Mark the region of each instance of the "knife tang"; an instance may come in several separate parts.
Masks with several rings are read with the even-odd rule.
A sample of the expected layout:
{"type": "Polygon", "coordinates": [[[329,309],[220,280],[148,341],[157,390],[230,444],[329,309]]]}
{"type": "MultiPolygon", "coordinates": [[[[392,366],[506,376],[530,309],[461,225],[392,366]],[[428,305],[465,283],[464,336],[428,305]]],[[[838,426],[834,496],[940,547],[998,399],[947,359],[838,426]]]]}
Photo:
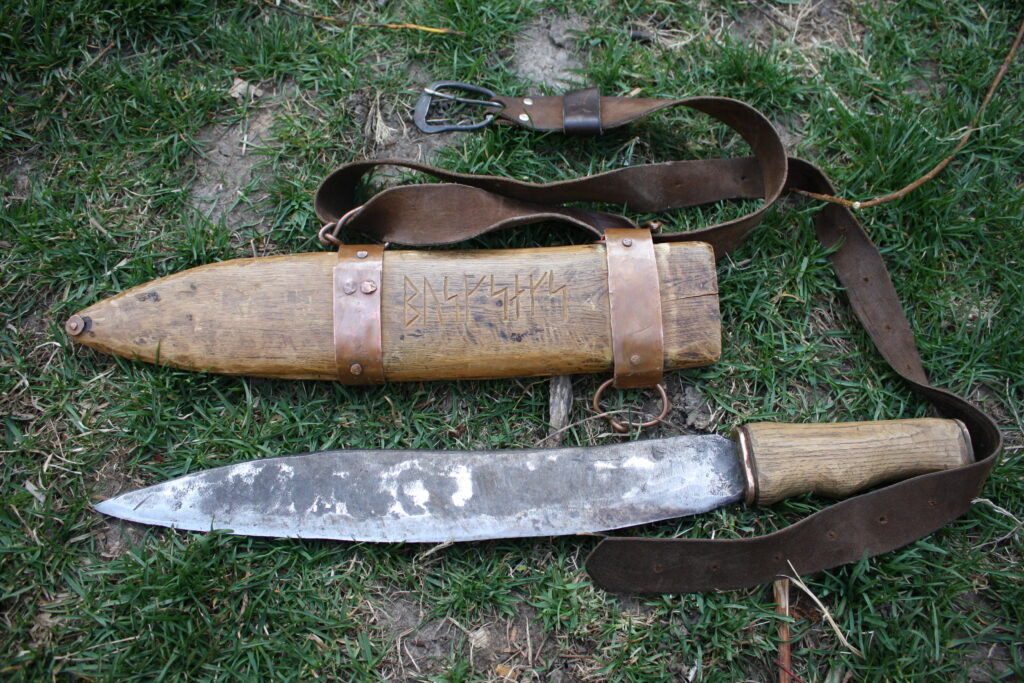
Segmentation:
{"type": "Polygon", "coordinates": [[[967,430],[959,420],[919,418],[904,420],[809,424],[773,423],[754,423],[738,427],[734,434],[743,463],[746,480],[745,501],[753,505],[766,505],[794,495],[813,493],[834,498],[842,498],[875,485],[936,471],[950,469],[973,462],[973,451],[967,430]]]}

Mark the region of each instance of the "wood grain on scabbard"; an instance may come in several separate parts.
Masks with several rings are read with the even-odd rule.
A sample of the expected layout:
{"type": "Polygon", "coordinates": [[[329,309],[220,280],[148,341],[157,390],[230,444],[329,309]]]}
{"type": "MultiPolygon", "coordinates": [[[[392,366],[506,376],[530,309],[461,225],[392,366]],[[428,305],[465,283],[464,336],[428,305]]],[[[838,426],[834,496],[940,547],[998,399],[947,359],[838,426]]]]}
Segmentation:
{"type": "MultiPolygon", "coordinates": [[[[607,271],[603,244],[536,249],[386,252],[382,309],[384,361],[388,380],[470,379],[609,372],[612,360],[607,271]]],[[[710,248],[701,243],[657,245],[666,370],[709,364],[719,358],[721,341],[716,278],[710,248]]]]}
{"type": "Polygon", "coordinates": [[[783,423],[753,423],[737,428],[741,448],[748,448],[756,487],[748,493],[748,502],[764,505],[792,496],[810,492],[834,498],[841,498],[882,483],[960,466],[974,461],[972,449],[965,431],[958,421],[938,418],[864,422],[795,424],[783,423]]]}
{"type": "MultiPolygon", "coordinates": [[[[603,244],[533,249],[436,251],[386,250],[381,287],[381,316],[384,370],[388,381],[471,379],[609,372],[612,364],[606,268],[603,244]]],[[[193,370],[293,379],[337,379],[333,336],[333,275],[336,253],[307,253],[227,261],[198,267],[141,285],[98,303],[79,313],[90,321],[87,330],[74,337],[75,341],[108,353],[193,370]]],[[[720,357],[721,341],[716,275],[710,246],[702,243],[657,244],[666,370],[706,365],[720,357]]]]}

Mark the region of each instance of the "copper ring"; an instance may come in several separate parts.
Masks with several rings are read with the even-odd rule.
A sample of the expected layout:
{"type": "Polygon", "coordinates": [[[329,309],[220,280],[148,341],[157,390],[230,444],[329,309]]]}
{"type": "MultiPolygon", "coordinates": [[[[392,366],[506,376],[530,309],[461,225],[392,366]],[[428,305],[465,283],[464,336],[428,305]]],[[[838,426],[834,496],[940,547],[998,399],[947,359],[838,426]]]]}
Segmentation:
{"type": "Polygon", "coordinates": [[[338,222],[331,222],[324,225],[318,232],[318,241],[325,246],[332,245],[340,247],[342,243],[336,236],[338,226],[338,222]],[[331,234],[327,234],[329,230],[331,234]]]}
{"type": "Polygon", "coordinates": [[[339,220],[327,223],[318,231],[318,240],[325,246],[332,245],[340,248],[344,243],[337,236],[340,231],[353,216],[361,210],[364,206],[360,205],[351,209],[342,216],[339,220]]]}
{"type": "Polygon", "coordinates": [[[660,382],[655,387],[661,395],[662,403],[662,409],[658,416],[649,421],[641,423],[620,421],[608,414],[601,412],[600,401],[603,392],[616,381],[612,377],[600,385],[594,395],[592,402],[593,409],[607,419],[615,432],[622,433],[628,432],[631,427],[642,428],[651,427],[663,421],[672,406],[664,385],[660,382]]]}

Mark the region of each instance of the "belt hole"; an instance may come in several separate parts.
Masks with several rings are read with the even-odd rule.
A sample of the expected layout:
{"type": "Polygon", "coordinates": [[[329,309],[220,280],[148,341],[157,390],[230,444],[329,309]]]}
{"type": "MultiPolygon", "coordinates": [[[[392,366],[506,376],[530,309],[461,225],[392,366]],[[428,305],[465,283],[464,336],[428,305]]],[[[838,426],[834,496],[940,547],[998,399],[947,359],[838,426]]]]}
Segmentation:
{"type": "Polygon", "coordinates": [[[774,561],[776,562],[780,562],[784,559],[782,553],[775,553],[773,557],[774,561]]]}
{"type": "Polygon", "coordinates": [[[888,519],[886,515],[883,515],[878,518],[878,522],[879,524],[884,526],[888,523],[888,519]]]}
{"type": "Polygon", "coordinates": [[[831,530],[826,533],[827,540],[833,541],[837,539],[838,535],[834,530],[831,530]]]}
{"type": "Polygon", "coordinates": [[[933,508],[937,506],[937,501],[934,499],[930,499],[932,500],[928,500],[928,506],[933,508]]]}
{"type": "Polygon", "coordinates": [[[720,570],[720,566],[718,563],[714,563],[710,565],[710,568],[712,572],[717,572],[720,570]]]}
{"type": "Polygon", "coordinates": [[[653,570],[654,574],[661,574],[664,570],[664,565],[660,563],[654,565],[653,570]]]}

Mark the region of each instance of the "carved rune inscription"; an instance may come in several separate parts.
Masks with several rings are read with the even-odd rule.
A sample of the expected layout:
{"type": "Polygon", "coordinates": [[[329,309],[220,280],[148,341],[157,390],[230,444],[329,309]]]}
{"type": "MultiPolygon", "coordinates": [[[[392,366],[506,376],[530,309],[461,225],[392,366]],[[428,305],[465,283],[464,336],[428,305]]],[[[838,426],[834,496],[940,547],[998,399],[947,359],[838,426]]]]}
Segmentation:
{"type": "Polygon", "coordinates": [[[567,284],[556,285],[553,270],[540,273],[518,274],[499,276],[493,275],[435,275],[412,279],[404,276],[404,327],[428,321],[466,323],[510,322],[541,313],[558,316],[564,321],[569,319],[567,284]]]}

